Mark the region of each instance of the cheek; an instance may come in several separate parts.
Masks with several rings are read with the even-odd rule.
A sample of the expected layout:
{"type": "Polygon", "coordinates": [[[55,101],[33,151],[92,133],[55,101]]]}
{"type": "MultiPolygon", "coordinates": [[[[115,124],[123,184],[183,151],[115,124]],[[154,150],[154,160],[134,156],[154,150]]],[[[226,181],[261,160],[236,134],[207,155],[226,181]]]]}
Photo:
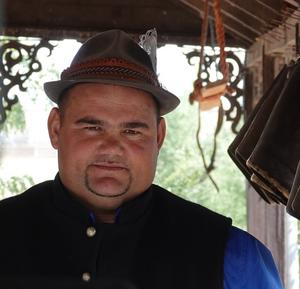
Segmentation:
{"type": "Polygon", "coordinates": [[[154,141],[150,141],[146,142],[131,144],[128,149],[129,154],[128,155],[129,159],[133,160],[133,164],[139,164],[137,165],[141,167],[141,169],[147,169],[148,167],[156,164],[156,162],[158,154],[158,147],[156,142],[154,141]]]}
{"type": "Polygon", "coordinates": [[[59,144],[58,151],[59,158],[65,165],[69,165],[70,169],[75,169],[75,167],[82,165],[86,163],[87,163],[90,158],[92,149],[91,150],[91,145],[89,142],[77,139],[71,136],[67,135],[62,139],[61,139],[59,144]]]}

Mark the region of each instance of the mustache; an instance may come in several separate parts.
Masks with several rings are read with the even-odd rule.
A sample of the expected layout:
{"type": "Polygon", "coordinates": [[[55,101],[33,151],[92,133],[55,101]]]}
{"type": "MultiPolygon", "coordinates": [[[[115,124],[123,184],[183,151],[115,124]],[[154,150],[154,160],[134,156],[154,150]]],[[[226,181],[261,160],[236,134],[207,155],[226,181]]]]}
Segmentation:
{"type": "Polygon", "coordinates": [[[126,160],[122,157],[118,155],[110,155],[106,154],[104,155],[100,155],[95,157],[90,163],[92,165],[101,165],[105,164],[112,165],[119,165],[123,167],[128,168],[128,164],[126,160]]]}

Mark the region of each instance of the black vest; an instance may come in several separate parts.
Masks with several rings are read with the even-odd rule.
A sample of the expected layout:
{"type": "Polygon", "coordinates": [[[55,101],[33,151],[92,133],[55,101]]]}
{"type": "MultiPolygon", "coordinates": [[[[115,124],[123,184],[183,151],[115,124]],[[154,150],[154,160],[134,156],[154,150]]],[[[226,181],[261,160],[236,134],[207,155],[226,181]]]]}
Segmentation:
{"type": "Polygon", "coordinates": [[[122,207],[116,224],[92,224],[89,211],[63,188],[58,176],[54,181],[49,181],[37,185],[20,195],[0,202],[0,289],[4,283],[11,286],[2,288],[46,288],[61,289],[70,288],[157,289],[223,289],[223,267],[224,251],[231,221],[205,208],[182,199],[157,186],[153,185],[144,193],[122,207]],[[90,238],[86,233],[89,226],[95,226],[96,235],[90,238]],[[91,279],[88,284],[80,280],[84,272],[90,273],[91,279]],[[118,287],[111,282],[119,282],[118,287]]]}

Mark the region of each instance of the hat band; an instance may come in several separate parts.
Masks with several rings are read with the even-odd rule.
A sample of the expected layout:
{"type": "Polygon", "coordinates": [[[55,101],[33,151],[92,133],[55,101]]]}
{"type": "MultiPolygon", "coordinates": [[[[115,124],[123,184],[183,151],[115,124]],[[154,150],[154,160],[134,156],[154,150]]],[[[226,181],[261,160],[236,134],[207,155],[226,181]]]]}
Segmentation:
{"type": "Polygon", "coordinates": [[[62,80],[80,79],[101,78],[109,78],[125,80],[132,80],[141,82],[145,82],[152,85],[156,86],[160,86],[156,74],[136,64],[127,61],[123,59],[115,58],[104,58],[100,59],[91,60],[84,62],[71,66],[62,72],[61,77],[62,80]]]}

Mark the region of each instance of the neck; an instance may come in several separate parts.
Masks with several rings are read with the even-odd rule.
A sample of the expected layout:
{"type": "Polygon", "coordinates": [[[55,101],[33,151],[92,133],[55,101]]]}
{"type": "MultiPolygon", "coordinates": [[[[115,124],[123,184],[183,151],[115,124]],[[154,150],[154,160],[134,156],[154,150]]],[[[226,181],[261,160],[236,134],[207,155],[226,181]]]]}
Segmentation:
{"type": "Polygon", "coordinates": [[[102,223],[115,223],[117,212],[117,210],[108,211],[98,210],[94,210],[93,213],[97,222],[102,223]]]}

